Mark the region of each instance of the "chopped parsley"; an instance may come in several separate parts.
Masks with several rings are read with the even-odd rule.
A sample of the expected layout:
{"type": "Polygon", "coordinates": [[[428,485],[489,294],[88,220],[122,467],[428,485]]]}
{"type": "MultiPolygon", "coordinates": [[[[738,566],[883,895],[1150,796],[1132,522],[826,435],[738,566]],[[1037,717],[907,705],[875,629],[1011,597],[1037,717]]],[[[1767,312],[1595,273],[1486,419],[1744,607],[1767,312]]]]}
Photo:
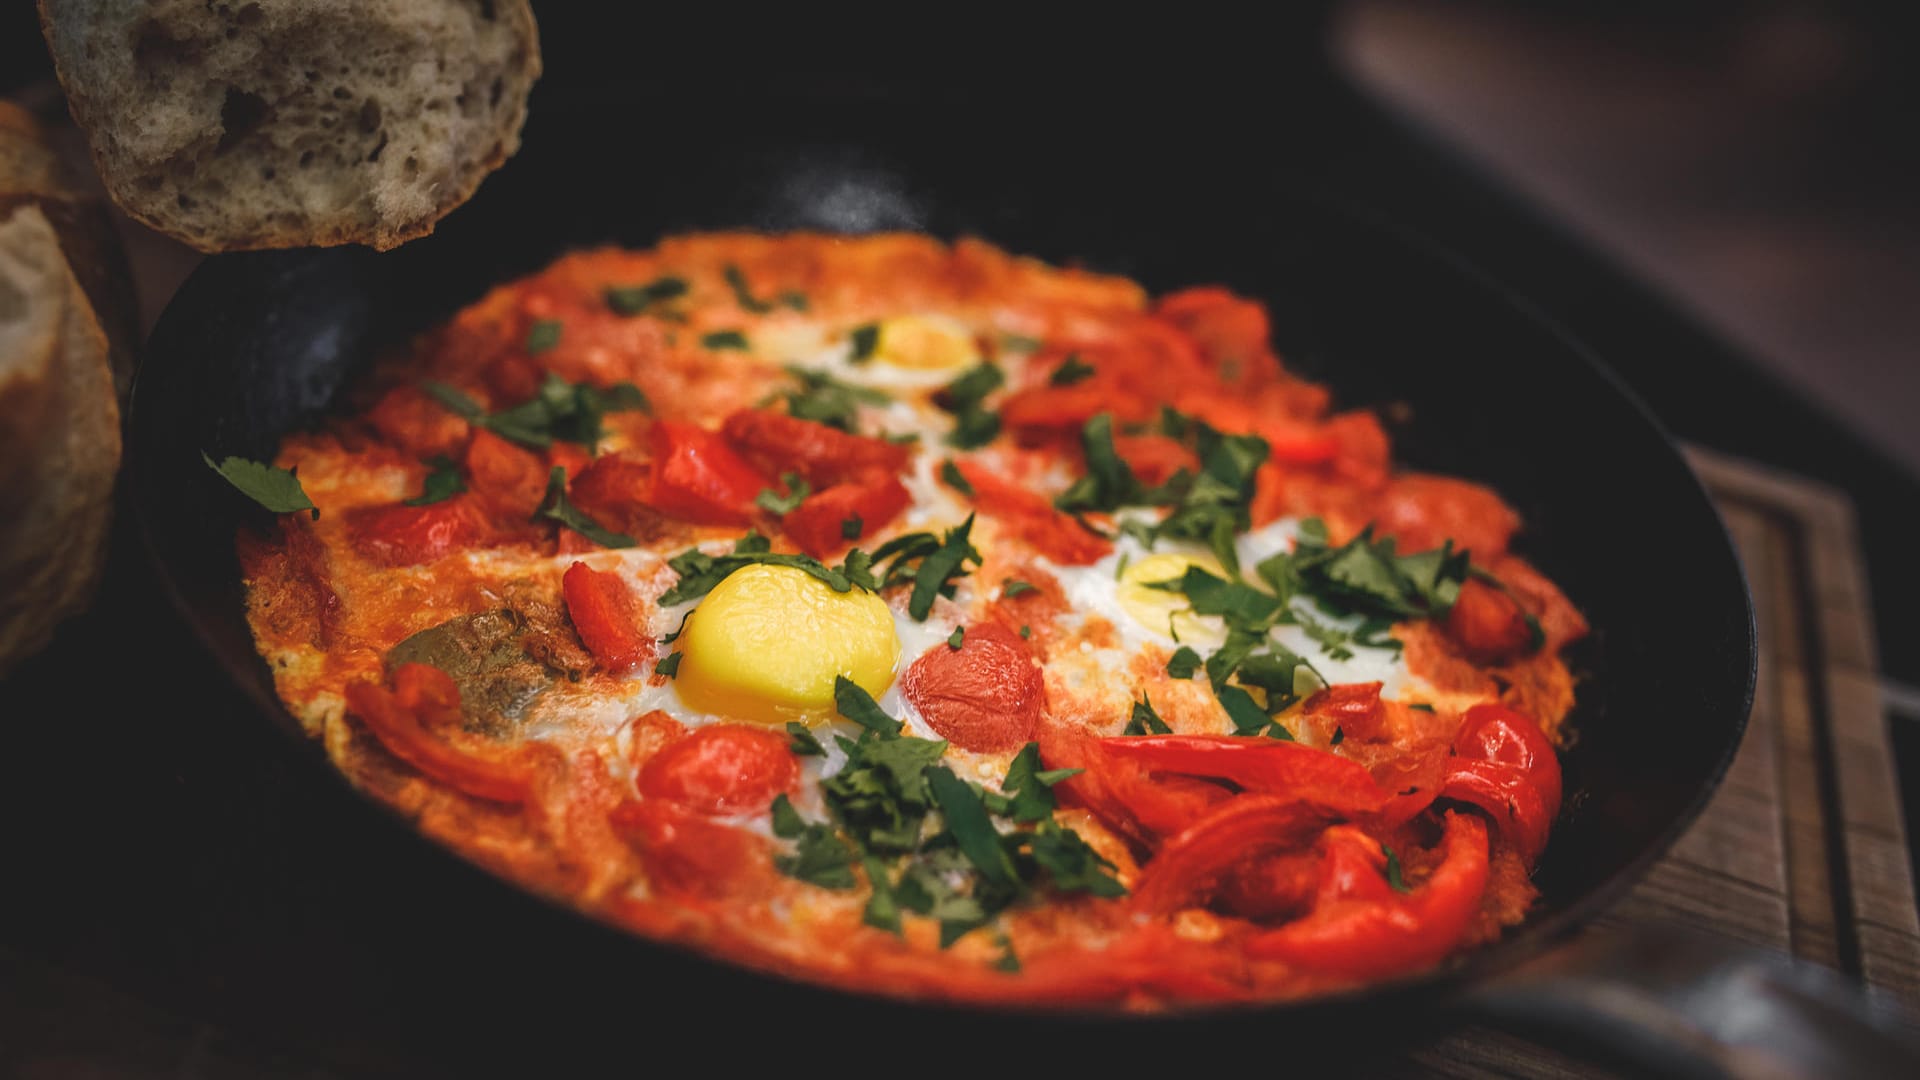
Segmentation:
{"type": "Polygon", "coordinates": [[[863,364],[871,360],[877,347],[881,330],[877,323],[868,323],[854,328],[849,335],[850,350],[849,361],[855,364],[863,364]]]}
{"type": "Polygon", "coordinates": [[[602,294],[607,306],[616,313],[628,316],[636,316],[644,313],[653,305],[682,297],[688,293],[688,284],[684,279],[674,276],[664,276],[642,285],[607,288],[602,294]]]}
{"type": "Polygon", "coordinates": [[[1182,645],[1169,659],[1166,669],[1170,677],[1183,680],[1192,678],[1200,666],[1201,658],[1193,648],[1182,645]]]}
{"type": "Polygon", "coordinates": [[[826,752],[825,748],[805,724],[795,721],[790,721],[784,726],[790,737],[790,751],[799,756],[824,756],[826,752]]]}
{"type": "Polygon", "coordinates": [[[535,321],[530,327],[525,340],[525,351],[530,355],[536,355],[549,351],[560,342],[562,331],[562,324],[559,320],[547,319],[535,321]]]}
{"type": "Polygon", "coordinates": [[[860,515],[855,514],[842,519],[840,526],[840,534],[842,539],[850,541],[859,539],[864,531],[864,521],[860,515]]]}
{"type": "Polygon", "coordinates": [[[737,330],[723,330],[706,334],[700,339],[703,347],[709,350],[718,351],[726,350],[745,351],[751,349],[748,340],[744,334],[737,330]]]}
{"type": "Polygon", "coordinates": [[[202,456],[207,465],[245,495],[266,509],[275,513],[290,513],[306,510],[317,520],[320,514],[305,492],[294,471],[231,456],[217,463],[203,451],[202,456]]]}
{"type": "Polygon", "coordinates": [[[965,635],[965,629],[963,625],[955,629],[946,642],[951,649],[956,651],[962,648],[965,635]]]}
{"type": "Polygon", "coordinates": [[[789,471],[782,474],[781,481],[787,491],[784,495],[772,488],[763,488],[756,497],[755,504],[775,516],[782,516],[795,510],[811,492],[810,485],[795,472],[789,471]]]}
{"type": "Polygon", "coordinates": [[[532,398],[509,409],[487,415],[476,402],[457,388],[432,380],[421,383],[421,388],[455,414],[508,440],[530,448],[547,449],[556,440],[575,442],[594,450],[603,435],[602,419],[607,413],[625,411],[650,412],[650,404],[641,389],[630,383],[618,383],[604,390],[586,383],[572,384],[549,372],[532,398]]]}
{"type": "Polygon", "coordinates": [[[975,497],[976,491],[953,460],[949,458],[944,460],[940,467],[940,476],[943,482],[961,494],[970,498],[975,497]]]}
{"type": "MultiPolygon", "coordinates": [[[[739,306],[744,310],[757,314],[765,314],[774,310],[775,303],[756,299],[752,294],[743,272],[736,265],[728,264],[723,271],[723,276],[731,289],[739,306]]],[[[800,296],[801,305],[795,310],[804,310],[805,298],[800,296]]],[[[789,293],[784,296],[796,296],[799,294],[789,293]]]]}
{"type": "Polygon", "coordinates": [[[858,412],[861,404],[883,406],[892,401],[887,395],[874,389],[849,384],[824,373],[790,364],[785,371],[799,383],[799,389],[774,395],[774,400],[784,397],[790,414],[798,418],[814,421],[851,433],[857,433],[858,412]]]}
{"type": "Polygon", "coordinates": [[[1151,702],[1150,697],[1144,693],[1142,699],[1133,704],[1129,722],[1123,731],[1124,735],[1172,734],[1171,729],[1158,714],[1151,702]]]}
{"type": "Polygon", "coordinates": [[[866,553],[858,550],[850,551],[839,567],[830,567],[816,559],[802,554],[774,554],[767,538],[750,531],[736,543],[730,553],[712,556],[694,546],[667,560],[668,566],[680,576],[675,584],[663,593],[658,602],[666,606],[703,597],[728,576],[742,567],[755,564],[786,566],[797,568],[822,581],[838,592],[846,592],[855,586],[871,589],[877,587],[869,570],[870,560],[866,553]]]}
{"type": "Polygon", "coordinates": [[[1028,592],[1038,591],[1037,587],[1023,580],[1014,578],[1005,578],[1002,584],[1002,597],[1009,599],[1014,598],[1028,592]]]}
{"type": "Polygon", "coordinates": [[[402,501],[409,506],[424,506],[443,501],[467,489],[458,466],[453,460],[443,455],[437,455],[426,462],[432,469],[424,479],[421,494],[402,501]]]}
{"type": "Polygon", "coordinates": [[[1397,855],[1392,849],[1383,844],[1382,849],[1386,857],[1385,870],[1385,877],[1390,888],[1397,892],[1404,894],[1410,894],[1413,890],[1404,882],[1402,866],[1397,855]]]}
{"type": "Polygon", "coordinates": [[[675,651],[669,654],[658,661],[654,668],[654,672],[670,678],[677,676],[677,671],[684,653],[675,651]]]}
{"type": "Polygon", "coordinates": [[[1068,355],[1061,365],[1049,376],[1049,384],[1053,386],[1069,386],[1085,380],[1095,374],[1095,369],[1090,365],[1082,361],[1077,353],[1068,355]]]}
{"type": "Polygon", "coordinates": [[[563,466],[553,466],[545,495],[534,516],[535,520],[545,518],[553,520],[605,547],[612,548],[626,548],[635,546],[636,542],[632,537],[604,528],[570,503],[566,495],[566,474],[563,466]]]}
{"type": "Polygon", "coordinates": [[[1004,375],[998,365],[982,362],[958,377],[935,395],[935,403],[956,417],[956,425],[946,438],[948,444],[961,449],[973,449],[988,444],[999,434],[1001,423],[999,415],[983,407],[985,398],[1004,384],[1004,375]]]}

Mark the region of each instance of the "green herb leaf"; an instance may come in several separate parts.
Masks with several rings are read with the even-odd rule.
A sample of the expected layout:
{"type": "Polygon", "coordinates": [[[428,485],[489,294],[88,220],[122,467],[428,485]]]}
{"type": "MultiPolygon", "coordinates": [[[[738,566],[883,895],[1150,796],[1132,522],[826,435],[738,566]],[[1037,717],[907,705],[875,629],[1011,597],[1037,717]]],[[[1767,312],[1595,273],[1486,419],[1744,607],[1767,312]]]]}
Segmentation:
{"type": "Polygon", "coordinates": [[[938,548],[924,558],[914,575],[914,583],[908,606],[909,614],[917,621],[924,621],[931,609],[935,596],[950,592],[949,580],[968,574],[965,564],[970,561],[978,567],[982,557],[969,538],[975,515],[970,514],[962,524],[946,533],[938,548]]]}
{"type": "Polygon", "coordinates": [[[929,789],[945,818],[947,829],[954,837],[961,850],[989,882],[1006,887],[1016,883],[1015,871],[978,793],[943,766],[928,769],[925,774],[929,789]]]}
{"type": "Polygon", "coordinates": [[[1037,587],[1021,579],[1005,578],[1002,585],[1002,598],[1012,599],[1028,592],[1038,591],[1037,587]]]}
{"type": "Polygon", "coordinates": [[[841,890],[855,888],[857,880],[853,872],[854,852],[830,827],[810,824],[799,837],[794,855],[776,855],[774,862],[776,869],[789,876],[823,888],[841,890]]]}
{"type": "Polygon", "coordinates": [[[1096,852],[1076,833],[1051,820],[1042,822],[1032,836],[1030,851],[1034,859],[1051,877],[1054,887],[1063,892],[1085,892],[1100,898],[1118,898],[1127,894],[1126,888],[1108,872],[1116,868],[1096,852]]]}
{"type": "Polygon", "coordinates": [[[935,402],[956,417],[956,425],[946,438],[947,444],[963,449],[971,449],[986,445],[998,435],[1001,425],[999,415],[984,408],[984,399],[1004,384],[1004,374],[996,364],[982,362],[960,376],[936,394],[935,402]]]}
{"type": "Polygon", "coordinates": [[[635,547],[636,542],[632,537],[604,528],[571,504],[566,495],[566,476],[564,467],[553,466],[545,495],[534,516],[536,520],[543,518],[554,520],[604,547],[613,548],[635,547]]]}
{"type": "Polygon", "coordinates": [[[793,839],[803,834],[807,827],[807,823],[792,805],[788,796],[783,793],[775,796],[770,807],[771,826],[774,836],[785,839],[793,839]]]}
{"type": "Polygon", "coordinates": [[[778,303],[798,312],[805,312],[809,310],[809,302],[805,294],[796,290],[785,290],[780,293],[777,299],[778,303]]]}
{"type": "Polygon", "coordinates": [[[1041,770],[1038,744],[1030,741],[1014,758],[1001,785],[1003,791],[1010,794],[1006,815],[1017,823],[1032,823],[1049,819],[1058,805],[1050,787],[1084,771],[1080,769],[1041,770]]]}
{"type": "Polygon", "coordinates": [[[458,465],[451,459],[443,455],[437,455],[428,461],[432,469],[424,479],[421,495],[402,501],[409,506],[426,506],[443,501],[467,489],[458,465]]]}
{"type": "Polygon", "coordinates": [[[1053,386],[1069,386],[1085,380],[1095,374],[1095,369],[1081,360],[1078,353],[1068,355],[1061,365],[1049,376],[1049,384],[1053,386]]]}
{"type": "Polygon", "coordinates": [[[854,328],[849,334],[850,350],[849,361],[855,364],[863,364],[869,361],[873,356],[879,340],[880,328],[877,323],[869,323],[854,328]]]}
{"type": "Polygon", "coordinates": [[[609,308],[621,315],[634,316],[644,313],[651,305],[683,297],[688,291],[686,280],[672,276],[664,276],[644,285],[607,288],[602,295],[609,308]]]}
{"type": "Polygon", "coordinates": [[[1015,952],[1011,941],[1005,934],[1001,934],[997,940],[1003,949],[1002,955],[996,960],[993,966],[997,970],[1008,973],[1018,973],[1022,970],[1022,966],[1015,952]]]}
{"type": "Polygon", "coordinates": [[[960,493],[970,498],[975,497],[976,491],[959,469],[954,461],[950,458],[944,460],[940,468],[940,478],[949,486],[960,493]]]}
{"type": "Polygon", "coordinates": [[[843,519],[840,524],[840,532],[842,539],[850,541],[859,539],[864,531],[864,522],[860,515],[855,514],[843,519]]]}
{"type": "Polygon", "coordinates": [[[1216,694],[1237,734],[1246,735],[1261,734],[1272,723],[1272,719],[1247,691],[1237,686],[1230,684],[1216,688],[1216,694]]]}
{"type": "Polygon", "coordinates": [[[948,639],[948,644],[951,649],[957,651],[962,647],[964,639],[965,631],[964,625],[955,629],[948,639]]]}
{"type": "Polygon", "coordinates": [[[1150,695],[1144,694],[1142,699],[1133,704],[1129,722],[1123,731],[1123,735],[1172,734],[1171,728],[1160,717],[1150,701],[1150,695]]]}
{"type": "Polygon", "coordinates": [[[500,413],[485,415],[476,402],[455,388],[433,381],[422,382],[421,388],[458,415],[509,440],[530,448],[545,449],[556,439],[575,442],[594,449],[603,435],[602,418],[606,413],[632,410],[651,411],[643,391],[627,382],[603,390],[586,383],[570,384],[549,372],[532,398],[500,413]]]}
{"type": "Polygon", "coordinates": [[[525,351],[531,355],[537,355],[550,350],[558,344],[561,338],[562,324],[559,320],[537,320],[530,326],[525,342],[525,351]]]}
{"type": "Polygon", "coordinates": [[[1396,853],[1389,847],[1383,844],[1382,849],[1386,857],[1385,876],[1388,884],[1394,891],[1404,894],[1410,894],[1414,891],[1404,881],[1401,863],[1396,853]]]}
{"type": "Polygon", "coordinates": [[[658,661],[654,668],[654,672],[671,678],[677,676],[677,671],[684,653],[676,651],[669,654],[658,661]]]}
{"type": "Polygon", "coordinates": [[[795,472],[788,471],[782,474],[781,479],[787,493],[782,494],[771,488],[763,488],[756,497],[755,505],[779,517],[794,511],[811,492],[810,485],[795,472]]]}
{"type": "Polygon", "coordinates": [[[896,735],[904,726],[881,710],[871,695],[856,683],[842,675],[835,675],[834,696],[837,710],[841,716],[881,735],[896,735]]]}
{"type": "Polygon", "coordinates": [[[798,418],[814,421],[851,433],[857,433],[858,410],[862,404],[884,406],[892,400],[880,391],[840,381],[828,374],[790,364],[785,371],[800,384],[799,389],[775,397],[784,396],[790,414],[798,418]]]}
{"type": "Polygon", "coordinates": [[[1435,712],[1434,706],[1428,703],[1414,703],[1408,706],[1410,709],[1422,711],[1429,713],[1435,712]]]}
{"type": "Polygon", "coordinates": [[[825,756],[826,750],[818,739],[806,725],[795,721],[789,721],[785,726],[790,738],[790,751],[799,756],[825,756]]]}
{"type": "Polygon", "coordinates": [[[463,392],[445,383],[433,380],[425,380],[420,385],[421,389],[455,414],[470,422],[477,421],[484,415],[484,411],[477,402],[463,392]]]}
{"type": "Polygon", "coordinates": [[[665,606],[703,597],[734,571],[749,565],[774,565],[797,568],[823,582],[838,592],[847,592],[857,583],[845,567],[853,564],[864,578],[857,584],[871,588],[872,582],[862,563],[852,551],[842,568],[832,568],[809,556],[798,554],[772,554],[766,537],[750,532],[736,543],[732,552],[724,555],[709,555],[696,547],[685,550],[668,560],[668,565],[680,578],[657,601],[665,606]]]}
{"type": "Polygon", "coordinates": [[[733,292],[737,302],[742,309],[758,314],[764,314],[773,310],[773,305],[755,298],[751,293],[743,273],[736,265],[728,264],[723,271],[723,276],[733,292]]]}
{"type": "Polygon", "coordinates": [[[701,343],[704,348],[716,351],[726,350],[747,351],[751,348],[745,334],[737,330],[724,330],[709,333],[702,336],[701,343]]]}
{"type": "Polygon", "coordinates": [[[1195,650],[1187,646],[1181,646],[1169,659],[1166,669],[1170,677],[1183,680],[1192,678],[1201,665],[1201,658],[1195,650]]]}
{"type": "Polygon", "coordinates": [[[1117,452],[1113,439],[1113,416],[1109,413],[1101,413],[1091,418],[1082,426],[1081,441],[1089,471],[1055,499],[1055,505],[1064,511],[1081,512],[1092,510],[1111,511],[1122,506],[1142,501],[1142,488],[1129,467],[1117,452]]]}
{"type": "Polygon", "coordinates": [[[863,921],[868,925],[893,932],[897,935],[902,934],[901,912],[885,867],[878,858],[868,854],[862,858],[862,866],[871,887],[871,894],[863,913],[863,921]]]}
{"type": "Polygon", "coordinates": [[[303,510],[310,511],[313,519],[319,519],[319,512],[304,491],[294,471],[231,456],[217,464],[204,451],[202,456],[207,465],[245,495],[269,511],[276,513],[291,513],[303,510]]]}

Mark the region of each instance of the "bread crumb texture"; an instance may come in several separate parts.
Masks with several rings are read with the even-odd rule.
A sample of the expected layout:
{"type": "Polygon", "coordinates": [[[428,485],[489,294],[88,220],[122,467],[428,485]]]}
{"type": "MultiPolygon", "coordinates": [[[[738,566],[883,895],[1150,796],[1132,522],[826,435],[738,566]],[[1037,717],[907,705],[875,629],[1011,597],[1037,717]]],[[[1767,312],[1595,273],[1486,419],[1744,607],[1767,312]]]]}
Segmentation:
{"type": "Polygon", "coordinates": [[[95,160],[115,200],[133,217],[205,251],[358,243],[385,249],[427,232],[517,148],[529,90],[539,73],[537,34],[527,0],[41,0],[41,20],[75,119],[88,134],[95,160]]]}

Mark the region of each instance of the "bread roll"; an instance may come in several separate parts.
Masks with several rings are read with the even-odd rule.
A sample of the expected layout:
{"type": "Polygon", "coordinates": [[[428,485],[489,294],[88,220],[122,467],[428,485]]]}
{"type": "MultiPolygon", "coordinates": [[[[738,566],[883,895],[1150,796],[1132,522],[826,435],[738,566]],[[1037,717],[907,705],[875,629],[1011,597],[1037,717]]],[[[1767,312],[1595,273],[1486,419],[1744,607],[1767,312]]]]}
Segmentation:
{"type": "Polygon", "coordinates": [[[108,359],[108,341],[46,215],[35,205],[17,205],[0,219],[0,676],[45,643],[57,622],[85,608],[98,577],[108,536],[114,478],[121,451],[118,411],[108,359]]]}
{"type": "Polygon", "coordinates": [[[516,151],[528,93],[539,72],[536,26],[524,0],[40,0],[41,21],[75,120],[86,131],[96,164],[113,198],[129,215],[204,252],[360,242],[383,250],[430,231],[437,220],[471,195],[484,176],[516,151]]]}

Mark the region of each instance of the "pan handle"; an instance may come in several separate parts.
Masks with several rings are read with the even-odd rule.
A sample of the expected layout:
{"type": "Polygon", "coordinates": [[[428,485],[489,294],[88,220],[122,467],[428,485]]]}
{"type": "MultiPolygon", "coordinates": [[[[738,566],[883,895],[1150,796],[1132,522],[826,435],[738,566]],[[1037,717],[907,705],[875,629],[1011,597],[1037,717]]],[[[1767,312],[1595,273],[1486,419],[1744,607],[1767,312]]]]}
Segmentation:
{"type": "Polygon", "coordinates": [[[1920,1077],[1920,1022],[1890,999],[1872,996],[1835,972],[1722,939],[1665,930],[1591,932],[1478,987],[1465,1003],[1469,1011],[1502,1027],[1548,1034],[1578,1043],[1599,1056],[1662,1075],[1708,1078],[1855,1077],[1920,1077]]]}

